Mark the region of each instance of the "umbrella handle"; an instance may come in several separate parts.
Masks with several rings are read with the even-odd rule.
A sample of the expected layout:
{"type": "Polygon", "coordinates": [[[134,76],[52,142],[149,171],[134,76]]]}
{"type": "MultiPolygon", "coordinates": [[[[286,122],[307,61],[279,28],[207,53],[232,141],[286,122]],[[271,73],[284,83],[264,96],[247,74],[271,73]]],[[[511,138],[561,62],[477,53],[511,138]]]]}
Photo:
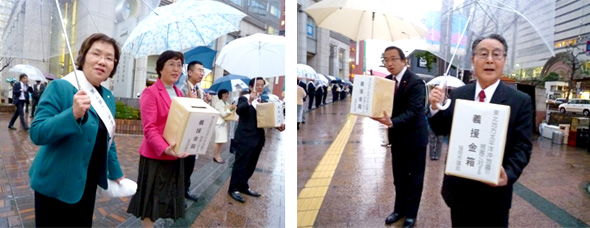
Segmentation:
{"type": "Polygon", "coordinates": [[[444,103],[444,105],[439,103],[436,103],[436,107],[440,110],[444,110],[448,109],[452,101],[450,101],[452,100],[447,98],[444,103]]]}

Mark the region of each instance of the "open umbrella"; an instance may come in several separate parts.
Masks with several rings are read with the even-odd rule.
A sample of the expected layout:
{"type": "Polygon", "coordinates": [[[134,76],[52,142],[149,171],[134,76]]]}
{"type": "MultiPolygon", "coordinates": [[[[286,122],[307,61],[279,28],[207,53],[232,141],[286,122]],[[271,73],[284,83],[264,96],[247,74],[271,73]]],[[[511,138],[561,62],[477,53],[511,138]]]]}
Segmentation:
{"type": "MultiPolygon", "coordinates": [[[[501,0],[466,0],[455,6],[443,1],[438,11],[431,11],[424,15],[424,21],[428,29],[428,34],[424,37],[429,45],[429,51],[449,63],[444,74],[448,76],[452,65],[462,69],[471,69],[471,51],[470,44],[477,38],[496,33],[504,37],[509,48],[506,54],[506,62],[504,71],[510,73],[519,68],[529,68],[542,66],[548,56],[554,55],[553,48],[555,1],[551,0],[521,0],[517,1],[501,0]]],[[[445,105],[437,104],[443,110],[451,104],[447,98],[445,105]]],[[[444,79],[441,85],[445,85],[444,79]]]]}
{"type": "Polygon", "coordinates": [[[204,46],[201,46],[194,48],[184,53],[184,58],[185,56],[184,62],[188,64],[189,63],[193,61],[198,61],[202,63],[204,68],[211,69],[213,69],[213,61],[217,52],[218,51],[213,50],[210,48],[204,46]]]}
{"type": "Polygon", "coordinates": [[[241,38],[232,41],[222,48],[217,57],[216,64],[222,67],[229,72],[234,74],[244,75],[251,78],[256,77],[270,77],[281,76],[285,74],[285,37],[258,33],[256,34],[241,38]]]}
{"type": "Polygon", "coordinates": [[[325,86],[329,86],[330,81],[322,74],[318,74],[318,79],[315,81],[317,81],[319,85],[325,86]]]}
{"type": "Polygon", "coordinates": [[[305,64],[297,64],[297,76],[301,78],[311,79],[315,80],[319,79],[319,77],[315,70],[312,67],[305,64]]]}
{"type": "Polygon", "coordinates": [[[308,7],[304,11],[311,16],[319,27],[325,28],[342,34],[354,40],[358,41],[368,39],[375,39],[392,41],[401,39],[422,38],[426,33],[426,28],[418,21],[413,19],[411,14],[404,14],[403,8],[413,7],[409,11],[420,8],[411,6],[422,6],[416,0],[411,2],[384,0],[323,0],[308,7]]]}
{"type": "Polygon", "coordinates": [[[241,90],[248,90],[248,84],[250,80],[248,77],[239,75],[235,75],[229,74],[231,75],[226,75],[222,77],[215,80],[209,89],[216,92],[219,92],[219,90],[224,89],[228,90],[230,92],[241,90]]]}
{"type": "Polygon", "coordinates": [[[235,31],[239,31],[239,24],[242,18],[246,16],[245,14],[233,7],[227,5],[218,1],[204,0],[200,1],[188,0],[182,0],[166,6],[156,8],[153,12],[136,26],[131,33],[122,48],[122,52],[132,54],[135,58],[151,55],[159,54],[167,50],[172,50],[179,51],[194,47],[207,45],[220,36],[235,31]]]}
{"type": "Polygon", "coordinates": [[[9,70],[9,72],[13,72],[21,74],[22,73],[26,74],[30,82],[31,81],[40,81],[47,82],[47,80],[41,71],[37,68],[33,66],[25,64],[17,64],[9,70]]]}

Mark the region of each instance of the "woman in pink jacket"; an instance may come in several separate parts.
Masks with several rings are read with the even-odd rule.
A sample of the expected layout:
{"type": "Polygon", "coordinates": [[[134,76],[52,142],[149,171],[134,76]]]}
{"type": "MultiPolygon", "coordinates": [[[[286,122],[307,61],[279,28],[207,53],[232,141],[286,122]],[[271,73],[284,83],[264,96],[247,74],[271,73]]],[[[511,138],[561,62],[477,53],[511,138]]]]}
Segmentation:
{"type": "Polygon", "coordinates": [[[185,212],[184,193],[184,171],[182,159],[189,155],[185,153],[178,154],[173,150],[174,144],[168,144],[163,137],[163,133],[171,103],[172,97],[182,97],[182,93],[174,84],[181,75],[184,58],[182,52],[170,51],[165,51],[159,57],[156,63],[156,71],[158,75],[158,79],[154,84],[143,91],[140,100],[140,107],[144,133],[143,141],[139,149],[140,159],[138,173],[138,186],[137,193],[132,197],[127,212],[132,214],[142,219],[144,227],[153,227],[153,223],[159,218],[169,218],[176,219],[184,216],[185,212]]]}

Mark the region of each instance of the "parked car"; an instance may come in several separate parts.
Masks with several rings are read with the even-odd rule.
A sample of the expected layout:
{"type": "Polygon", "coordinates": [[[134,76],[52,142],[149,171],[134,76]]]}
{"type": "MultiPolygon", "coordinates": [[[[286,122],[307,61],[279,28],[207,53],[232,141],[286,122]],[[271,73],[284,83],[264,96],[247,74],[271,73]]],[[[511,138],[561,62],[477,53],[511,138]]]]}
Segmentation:
{"type": "Polygon", "coordinates": [[[555,100],[556,105],[557,104],[561,104],[566,102],[566,98],[558,98],[556,99],[555,100]]]}
{"type": "Polygon", "coordinates": [[[590,99],[571,99],[568,103],[564,103],[560,105],[559,104],[558,110],[562,113],[570,112],[575,113],[582,113],[587,116],[589,116],[590,114],[590,99]]]}

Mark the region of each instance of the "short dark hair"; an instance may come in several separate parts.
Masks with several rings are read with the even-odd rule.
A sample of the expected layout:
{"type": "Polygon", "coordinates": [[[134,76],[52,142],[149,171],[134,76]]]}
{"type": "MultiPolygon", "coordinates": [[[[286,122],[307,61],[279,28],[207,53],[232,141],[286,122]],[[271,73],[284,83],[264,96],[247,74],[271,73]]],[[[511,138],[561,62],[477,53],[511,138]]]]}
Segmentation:
{"type": "Polygon", "coordinates": [[[404,53],[401,48],[399,48],[395,46],[390,46],[386,48],[383,54],[388,51],[393,49],[397,50],[401,60],[406,60],[406,57],[404,53]]]}
{"type": "Polygon", "coordinates": [[[77,70],[83,70],[86,55],[90,49],[93,44],[97,41],[107,42],[113,46],[115,53],[115,59],[113,69],[109,77],[112,78],[116,72],[117,67],[119,62],[120,54],[120,50],[117,44],[116,40],[104,34],[100,33],[94,33],[84,40],[78,53],[77,59],[76,60],[77,70]]]}
{"type": "Polygon", "coordinates": [[[265,85],[266,81],[261,77],[254,77],[256,78],[252,78],[249,82],[249,87],[254,88],[255,84],[256,81],[258,80],[262,80],[264,83],[265,85]]]}
{"type": "Polygon", "coordinates": [[[25,77],[29,77],[27,75],[23,73],[24,74],[20,74],[19,77],[19,81],[23,81],[21,80],[25,77]]]}
{"type": "Polygon", "coordinates": [[[219,90],[218,94],[218,98],[221,99],[222,99],[223,94],[229,94],[229,91],[225,89],[220,89],[222,90],[219,90]]]}
{"type": "Polygon", "coordinates": [[[475,55],[475,49],[479,43],[485,39],[493,39],[498,41],[503,45],[505,53],[509,52],[508,51],[508,46],[506,41],[504,37],[498,34],[491,34],[487,36],[480,37],[473,41],[472,48],[472,56],[475,55]]]}
{"type": "Polygon", "coordinates": [[[195,64],[199,64],[199,65],[203,66],[202,62],[198,61],[192,61],[188,64],[187,68],[187,72],[188,70],[192,70],[192,69],[195,64]]]}
{"type": "Polygon", "coordinates": [[[174,59],[175,60],[180,59],[182,64],[184,64],[184,56],[182,52],[173,51],[171,50],[166,50],[168,51],[164,51],[158,58],[156,62],[156,71],[158,75],[158,78],[161,78],[161,74],[160,72],[163,68],[165,63],[170,59],[174,59]]]}

